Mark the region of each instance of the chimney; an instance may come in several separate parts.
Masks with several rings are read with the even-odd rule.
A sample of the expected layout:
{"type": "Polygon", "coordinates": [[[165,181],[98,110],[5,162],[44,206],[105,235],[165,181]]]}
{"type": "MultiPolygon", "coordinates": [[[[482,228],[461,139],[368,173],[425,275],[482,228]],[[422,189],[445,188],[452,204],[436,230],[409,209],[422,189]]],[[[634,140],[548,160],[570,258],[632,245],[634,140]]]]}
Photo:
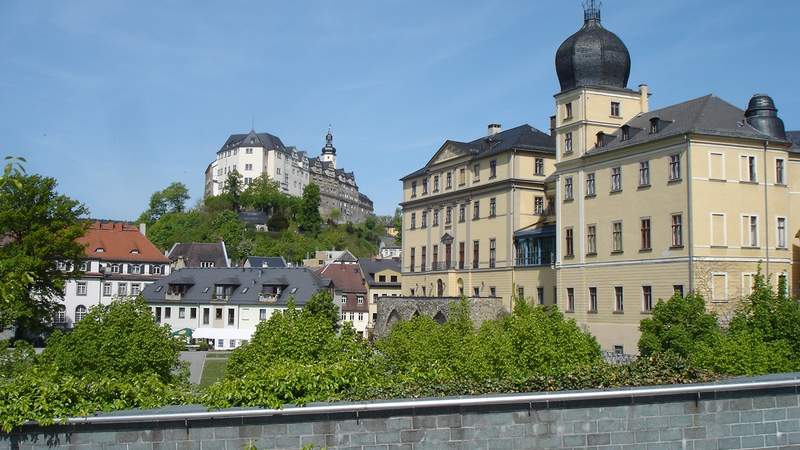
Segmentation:
{"type": "Polygon", "coordinates": [[[139,224],[139,232],[144,236],[146,236],[146,228],[147,226],[145,222],[139,224]]]}
{"type": "Polygon", "coordinates": [[[647,84],[639,84],[640,101],[640,105],[641,113],[645,113],[649,112],[649,88],[647,84]]]}
{"type": "Polygon", "coordinates": [[[554,136],[555,135],[556,121],[556,116],[554,115],[552,116],[550,116],[550,129],[549,127],[550,132],[550,136],[554,136]]]}
{"type": "Polygon", "coordinates": [[[493,136],[500,132],[502,129],[501,125],[496,123],[493,123],[488,125],[488,134],[489,136],[493,136]]]}

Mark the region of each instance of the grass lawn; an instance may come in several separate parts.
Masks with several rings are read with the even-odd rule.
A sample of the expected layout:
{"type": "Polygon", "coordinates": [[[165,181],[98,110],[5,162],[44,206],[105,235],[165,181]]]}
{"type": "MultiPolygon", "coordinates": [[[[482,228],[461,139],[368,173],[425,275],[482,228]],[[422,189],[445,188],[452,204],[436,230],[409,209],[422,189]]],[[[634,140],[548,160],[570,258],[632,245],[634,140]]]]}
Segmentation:
{"type": "Polygon", "coordinates": [[[202,387],[206,387],[220,379],[224,376],[229,354],[219,354],[209,353],[206,358],[199,386],[202,387]]]}

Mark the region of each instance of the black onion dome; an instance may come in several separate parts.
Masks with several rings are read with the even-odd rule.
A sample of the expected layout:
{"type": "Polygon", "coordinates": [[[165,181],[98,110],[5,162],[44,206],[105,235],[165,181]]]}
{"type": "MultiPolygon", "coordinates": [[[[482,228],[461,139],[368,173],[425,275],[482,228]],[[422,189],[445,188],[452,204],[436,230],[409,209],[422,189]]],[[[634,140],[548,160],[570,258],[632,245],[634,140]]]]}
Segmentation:
{"type": "Polygon", "coordinates": [[[631,60],[628,49],[619,37],[602,27],[600,20],[600,10],[593,8],[585,11],[583,27],[562,43],[556,54],[556,68],[562,92],[581,86],[600,86],[622,88],[626,88],[630,73],[631,60]]]}

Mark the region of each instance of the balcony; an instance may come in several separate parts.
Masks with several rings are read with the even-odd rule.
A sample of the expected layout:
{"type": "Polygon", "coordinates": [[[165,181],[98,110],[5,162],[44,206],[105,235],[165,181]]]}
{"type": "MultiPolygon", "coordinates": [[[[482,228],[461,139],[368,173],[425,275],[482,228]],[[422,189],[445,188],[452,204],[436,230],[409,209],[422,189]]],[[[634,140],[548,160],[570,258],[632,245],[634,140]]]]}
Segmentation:
{"type": "Polygon", "coordinates": [[[277,301],[279,296],[278,294],[270,293],[260,293],[259,296],[259,302],[272,303],[278,302],[277,301]]]}
{"type": "Polygon", "coordinates": [[[552,257],[550,255],[546,256],[538,255],[523,257],[518,257],[515,261],[515,267],[525,267],[550,266],[552,261],[552,257]]]}
{"type": "Polygon", "coordinates": [[[456,268],[456,264],[453,260],[449,262],[434,262],[431,267],[431,271],[442,271],[453,270],[456,268]]]}

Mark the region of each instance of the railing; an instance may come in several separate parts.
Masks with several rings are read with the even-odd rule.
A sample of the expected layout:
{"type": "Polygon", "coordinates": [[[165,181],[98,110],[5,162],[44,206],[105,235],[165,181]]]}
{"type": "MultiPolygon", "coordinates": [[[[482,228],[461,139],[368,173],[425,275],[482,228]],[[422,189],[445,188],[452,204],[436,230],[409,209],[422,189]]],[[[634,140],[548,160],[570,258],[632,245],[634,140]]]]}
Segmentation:
{"type": "Polygon", "coordinates": [[[533,256],[529,257],[518,257],[515,261],[515,266],[520,267],[551,266],[551,259],[539,256],[540,257],[536,257],[533,256]]]}
{"type": "Polygon", "coordinates": [[[278,296],[277,294],[261,293],[259,295],[259,301],[261,302],[265,302],[272,303],[277,301],[278,296]]]}
{"type": "Polygon", "coordinates": [[[451,270],[455,269],[455,262],[452,261],[448,262],[444,261],[446,262],[436,262],[432,264],[431,270],[434,271],[442,271],[451,270]]]}

